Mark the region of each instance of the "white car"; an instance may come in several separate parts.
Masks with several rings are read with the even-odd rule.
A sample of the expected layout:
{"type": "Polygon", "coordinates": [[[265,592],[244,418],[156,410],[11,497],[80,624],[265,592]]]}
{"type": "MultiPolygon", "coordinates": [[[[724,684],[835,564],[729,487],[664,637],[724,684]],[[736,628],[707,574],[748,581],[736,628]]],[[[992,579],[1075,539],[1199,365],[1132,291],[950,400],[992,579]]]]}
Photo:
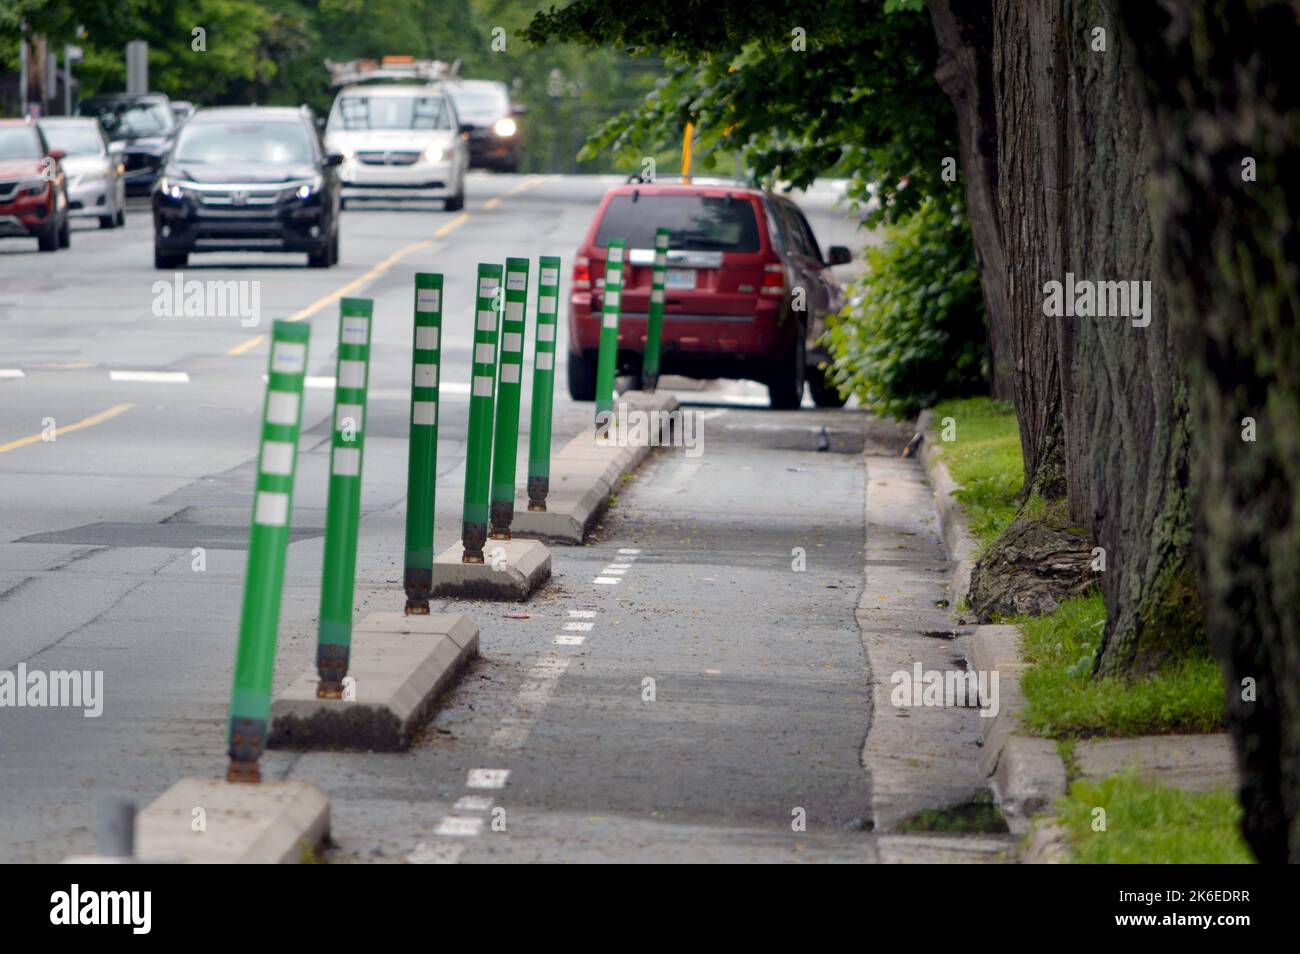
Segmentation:
{"type": "Polygon", "coordinates": [[[409,84],[361,83],[341,89],[332,107],[325,132],[326,151],[344,156],[339,169],[343,200],[363,198],[415,199],[442,199],[446,210],[460,210],[464,203],[464,177],[468,162],[468,150],[453,103],[438,82],[409,84]]]}
{"type": "Polygon", "coordinates": [[[66,176],[69,217],[97,217],[101,228],[112,228],[124,225],[126,204],[121,143],[111,143],[96,118],[72,118],[42,119],[39,124],[51,148],[63,150],[66,155],[60,162],[66,176]]]}

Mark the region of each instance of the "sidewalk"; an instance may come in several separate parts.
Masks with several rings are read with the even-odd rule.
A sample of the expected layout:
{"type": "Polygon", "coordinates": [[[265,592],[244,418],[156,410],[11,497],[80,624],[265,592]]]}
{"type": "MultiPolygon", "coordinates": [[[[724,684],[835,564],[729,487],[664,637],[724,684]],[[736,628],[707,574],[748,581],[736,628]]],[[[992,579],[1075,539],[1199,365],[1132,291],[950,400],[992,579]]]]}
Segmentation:
{"type": "MultiPolygon", "coordinates": [[[[919,460],[898,456],[910,435],[903,428],[871,421],[868,426],[879,438],[868,442],[864,457],[867,479],[865,510],[864,588],[856,615],[868,661],[873,694],[872,717],[861,758],[870,780],[872,817],[876,832],[895,832],[922,812],[940,813],[933,825],[957,824],[953,810],[976,801],[988,786],[979,764],[982,718],[975,707],[945,705],[897,706],[895,673],[914,674],[918,663],[922,671],[956,679],[964,668],[969,631],[954,614],[948,588],[952,567],[936,517],[933,494],[919,460]]],[[[891,860],[920,862],[1001,861],[1014,842],[1004,833],[911,835],[886,839],[891,860]]]]}

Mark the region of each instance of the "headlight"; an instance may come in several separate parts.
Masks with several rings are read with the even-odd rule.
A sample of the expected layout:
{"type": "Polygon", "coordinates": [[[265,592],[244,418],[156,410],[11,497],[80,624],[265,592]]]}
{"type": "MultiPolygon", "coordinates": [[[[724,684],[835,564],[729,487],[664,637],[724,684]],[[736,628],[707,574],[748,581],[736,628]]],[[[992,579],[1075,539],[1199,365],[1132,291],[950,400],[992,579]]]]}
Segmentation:
{"type": "Polygon", "coordinates": [[[312,180],[305,182],[298,186],[294,194],[298,199],[305,200],[309,198],[315,193],[320,190],[323,185],[323,178],[320,176],[316,176],[312,180]]]}
{"type": "Polygon", "coordinates": [[[508,138],[514,135],[517,130],[517,125],[513,118],[507,117],[502,117],[495,122],[492,128],[494,133],[498,136],[504,138],[508,138]]]}
{"type": "Polygon", "coordinates": [[[23,180],[19,183],[18,191],[20,195],[36,196],[44,193],[48,182],[44,179],[40,177],[23,180]]]}
{"type": "Polygon", "coordinates": [[[443,159],[444,153],[443,149],[439,146],[430,146],[423,151],[423,159],[428,162],[439,162],[443,159]]]}
{"type": "Polygon", "coordinates": [[[183,197],[184,191],[180,185],[164,176],[159,178],[158,183],[158,188],[161,193],[173,199],[179,200],[183,197]]]}

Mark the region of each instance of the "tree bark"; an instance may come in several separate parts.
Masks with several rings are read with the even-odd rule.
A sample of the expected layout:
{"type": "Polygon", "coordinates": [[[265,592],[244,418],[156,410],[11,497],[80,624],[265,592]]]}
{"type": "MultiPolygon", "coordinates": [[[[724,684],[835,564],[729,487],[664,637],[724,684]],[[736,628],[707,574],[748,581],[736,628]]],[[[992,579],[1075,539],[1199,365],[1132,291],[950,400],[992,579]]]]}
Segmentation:
{"type": "Polygon", "coordinates": [[[973,0],[956,4],[948,0],[930,0],[927,4],[940,53],[935,73],[938,84],[951,101],[957,116],[961,165],[969,221],[971,225],[985,303],[988,334],[990,390],[994,398],[1005,401],[1013,400],[1014,357],[1006,328],[1005,257],[997,205],[997,126],[993,100],[992,59],[992,0],[973,0]]]}
{"type": "Polygon", "coordinates": [[[1127,6],[1125,27],[1135,47],[1155,153],[1154,209],[1177,344],[1190,380],[1195,427],[1193,489],[1198,519],[1197,569],[1209,638],[1227,679],[1229,722],[1243,772],[1244,835],[1261,862],[1300,862],[1300,481],[1300,331],[1300,90],[1295,81],[1295,60],[1300,50],[1300,3],[1226,0],[1191,7],[1165,2],[1127,6]],[[1242,163],[1254,160],[1254,181],[1242,163]]]}
{"type": "Polygon", "coordinates": [[[1149,136],[1128,59],[1119,39],[1115,0],[1072,0],[1059,4],[994,0],[992,55],[998,141],[998,202],[1007,269],[1007,324],[1019,365],[1016,403],[1026,463],[1026,491],[1050,498],[1066,493],[1072,517],[1105,552],[1105,569],[1099,577],[1109,615],[1096,671],[1106,674],[1142,674],[1204,645],[1189,562],[1188,445],[1185,386],[1173,363],[1163,284],[1155,269],[1146,194],[1149,136]],[[1067,282],[1067,272],[1089,281],[1151,282],[1151,324],[1136,328],[1127,317],[1044,317],[1045,282],[1067,282]],[[1096,27],[1106,30],[1104,48],[1094,49],[1096,27]]]}

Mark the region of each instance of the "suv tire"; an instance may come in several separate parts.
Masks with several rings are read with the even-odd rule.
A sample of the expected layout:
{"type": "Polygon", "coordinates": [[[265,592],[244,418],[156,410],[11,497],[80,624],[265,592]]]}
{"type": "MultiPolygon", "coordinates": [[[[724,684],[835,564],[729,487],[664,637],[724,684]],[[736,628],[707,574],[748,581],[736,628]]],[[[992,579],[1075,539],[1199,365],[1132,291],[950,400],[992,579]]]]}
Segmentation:
{"type": "Polygon", "coordinates": [[[802,324],[795,329],[795,341],[789,352],[779,360],[770,370],[767,381],[770,407],[775,410],[794,410],[799,408],[802,403],[806,366],[806,338],[802,324]]]}
{"type": "Polygon", "coordinates": [[[571,399],[577,401],[595,401],[596,392],[597,360],[594,355],[590,356],[583,352],[570,352],[568,356],[567,372],[568,388],[571,399]]]}
{"type": "Polygon", "coordinates": [[[52,218],[47,228],[42,232],[37,234],[38,242],[38,247],[41,252],[51,252],[56,251],[60,248],[58,231],[56,223],[52,218]]]}
{"type": "Polygon", "coordinates": [[[155,269],[165,270],[185,267],[188,262],[188,253],[184,253],[172,255],[166,254],[161,251],[157,244],[155,244],[154,251],[154,265],[155,269]]]}
{"type": "Polygon", "coordinates": [[[462,177],[456,194],[444,201],[444,211],[459,211],[463,209],[465,198],[464,181],[462,177]]]}
{"type": "Polygon", "coordinates": [[[820,408],[843,408],[847,401],[847,396],[842,396],[837,388],[829,379],[828,371],[814,365],[807,369],[807,379],[812,398],[815,405],[820,408]]]}

